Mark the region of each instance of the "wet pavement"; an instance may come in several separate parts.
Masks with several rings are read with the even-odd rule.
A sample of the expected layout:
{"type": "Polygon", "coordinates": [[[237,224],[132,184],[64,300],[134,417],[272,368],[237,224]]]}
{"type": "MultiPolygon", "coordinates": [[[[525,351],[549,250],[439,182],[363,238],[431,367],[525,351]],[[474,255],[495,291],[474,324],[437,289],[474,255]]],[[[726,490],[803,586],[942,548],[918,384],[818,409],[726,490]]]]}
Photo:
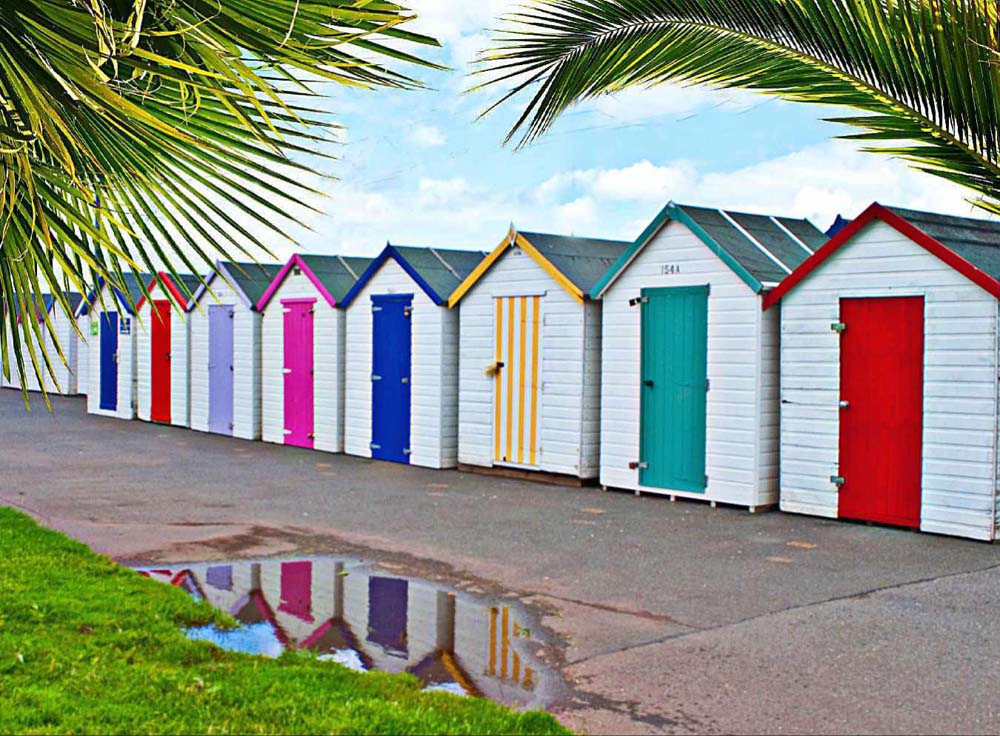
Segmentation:
{"type": "Polygon", "coordinates": [[[558,700],[564,688],[561,678],[542,661],[552,656],[540,635],[534,618],[519,602],[471,595],[428,581],[386,574],[370,562],[349,558],[316,556],[211,562],[135,568],[143,575],[176,586],[232,616],[241,625],[230,630],[205,625],[187,630],[189,638],[212,643],[225,650],[277,658],[286,650],[308,650],[357,671],[381,671],[413,674],[430,690],[442,690],[469,697],[486,697],[515,707],[543,709],[558,700]]]}
{"type": "MultiPolygon", "coordinates": [[[[1000,733],[1000,547],[902,531],[779,514],[750,515],[744,511],[585,489],[567,489],[455,472],[440,472],[210,436],[181,429],[86,416],[80,399],[56,399],[54,418],[39,407],[27,416],[18,393],[0,390],[0,503],[15,505],[123,562],[171,569],[188,563],[317,556],[369,559],[384,576],[428,581],[464,596],[515,605],[538,622],[531,625],[545,662],[567,687],[545,705],[576,730],[607,733],[922,732],[1000,733]]],[[[367,636],[367,624],[357,624],[355,636],[367,636]]]]}

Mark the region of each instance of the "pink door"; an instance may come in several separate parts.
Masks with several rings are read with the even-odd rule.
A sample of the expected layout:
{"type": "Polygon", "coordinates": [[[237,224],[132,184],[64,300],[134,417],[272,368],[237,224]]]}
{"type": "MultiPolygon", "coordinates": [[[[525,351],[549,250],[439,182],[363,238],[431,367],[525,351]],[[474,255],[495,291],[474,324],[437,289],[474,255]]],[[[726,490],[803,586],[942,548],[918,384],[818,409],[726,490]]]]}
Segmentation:
{"type": "Polygon", "coordinates": [[[284,424],[285,444],[305,448],[314,448],[314,311],[316,299],[302,300],[282,300],[284,316],[284,424]]]}

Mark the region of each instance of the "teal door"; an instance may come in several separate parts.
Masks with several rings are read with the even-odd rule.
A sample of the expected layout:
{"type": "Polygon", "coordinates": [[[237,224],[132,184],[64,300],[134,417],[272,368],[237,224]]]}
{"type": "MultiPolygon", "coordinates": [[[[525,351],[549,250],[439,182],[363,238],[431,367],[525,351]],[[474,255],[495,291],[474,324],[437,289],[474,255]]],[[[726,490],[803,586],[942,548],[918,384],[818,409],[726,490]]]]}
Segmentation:
{"type": "Polygon", "coordinates": [[[642,295],[640,484],[654,488],[702,493],[706,490],[705,458],[706,446],[708,286],[644,289],[642,295]]]}

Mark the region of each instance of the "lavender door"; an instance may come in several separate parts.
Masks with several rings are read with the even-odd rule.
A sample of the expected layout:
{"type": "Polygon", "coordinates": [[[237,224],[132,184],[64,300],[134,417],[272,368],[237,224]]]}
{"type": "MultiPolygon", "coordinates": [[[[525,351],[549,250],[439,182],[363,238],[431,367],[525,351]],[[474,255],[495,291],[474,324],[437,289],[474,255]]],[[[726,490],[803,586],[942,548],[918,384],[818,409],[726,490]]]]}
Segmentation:
{"type": "Polygon", "coordinates": [[[227,435],[233,435],[234,353],[233,327],[234,323],[234,307],[230,305],[210,305],[208,314],[209,318],[209,432],[227,435]]]}
{"type": "Polygon", "coordinates": [[[309,448],[314,448],[314,310],[316,300],[282,300],[284,316],[284,432],[286,445],[309,448]]]}

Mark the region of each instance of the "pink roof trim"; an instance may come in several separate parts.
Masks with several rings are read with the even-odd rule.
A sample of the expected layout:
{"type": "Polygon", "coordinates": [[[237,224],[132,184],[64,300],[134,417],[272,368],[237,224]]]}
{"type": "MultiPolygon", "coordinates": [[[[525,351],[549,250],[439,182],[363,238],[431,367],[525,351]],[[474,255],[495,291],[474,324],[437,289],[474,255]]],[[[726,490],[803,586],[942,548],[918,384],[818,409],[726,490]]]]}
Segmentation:
{"type": "Polygon", "coordinates": [[[299,266],[302,270],[331,307],[336,307],[336,300],[305,263],[299,254],[295,254],[282,268],[256,305],[257,311],[263,311],[292,269],[299,266]]]}

